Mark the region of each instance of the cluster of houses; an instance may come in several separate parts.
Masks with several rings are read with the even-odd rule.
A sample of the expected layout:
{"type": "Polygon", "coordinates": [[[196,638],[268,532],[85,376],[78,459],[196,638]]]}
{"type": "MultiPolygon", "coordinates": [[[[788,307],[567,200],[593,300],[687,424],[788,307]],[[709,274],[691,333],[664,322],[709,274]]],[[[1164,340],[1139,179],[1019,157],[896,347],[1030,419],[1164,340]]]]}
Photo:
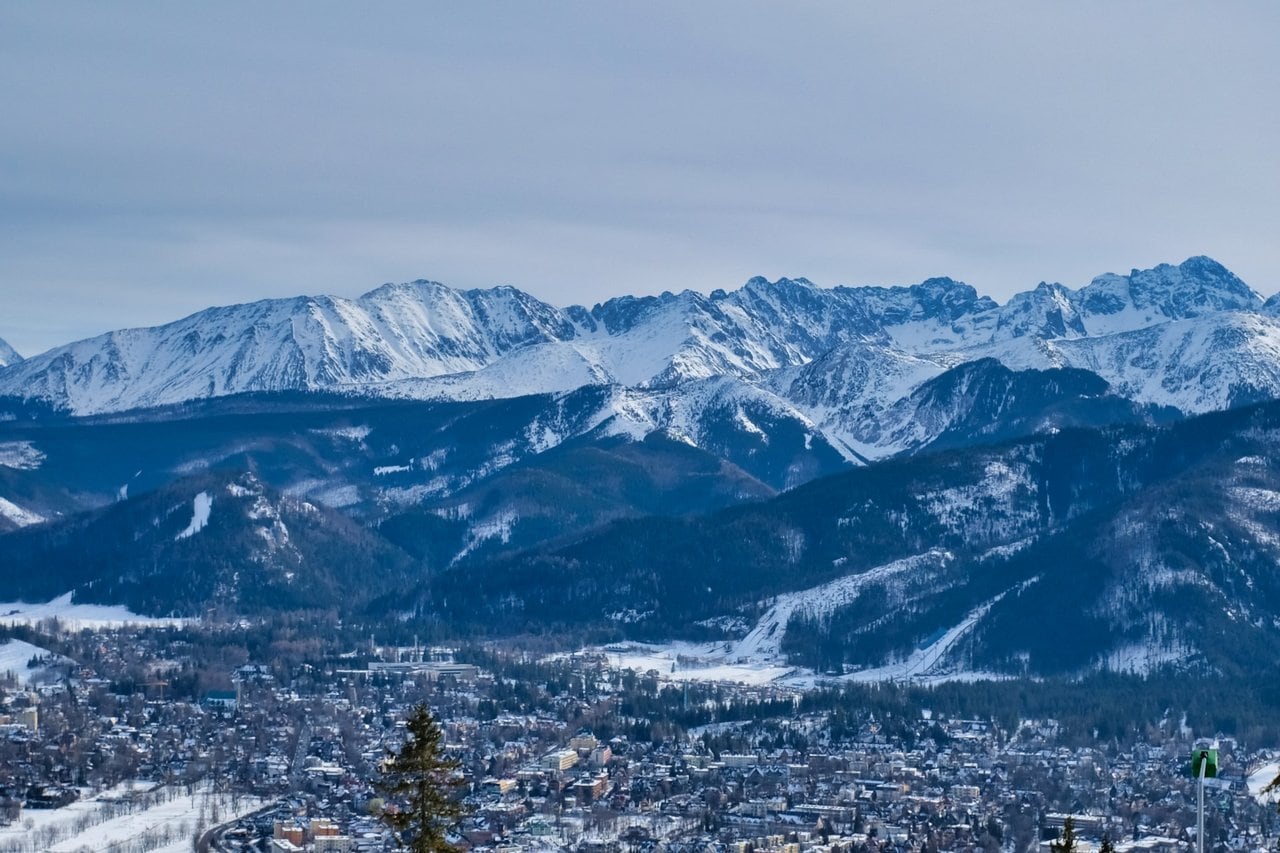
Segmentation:
{"type": "MultiPolygon", "coordinates": [[[[684,728],[630,711],[621,691],[677,691],[656,673],[603,674],[597,669],[570,672],[559,685],[540,685],[425,653],[285,672],[264,663],[243,663],[230,672],[229,687],[208,688],[196,702],[165,697],[153,682],[123,693],[118,674],[99,669],[122,652],[108,650],[108,634],[97,665],[33,692],[0,688],[0,822],[19,821],[25,809],[58,808],[78,795],[133,779],[180,786],[206,780],[275,805],[219,829],[220,849],[366,853],[394,849],[395,840],[377,816],[388,804],[375,785],[383,760],[405,740],[405,722],[415,702],[428,701],[444,732],[448,753],[461,761],[467,813],[454,838],[462,848],[499,853],[560,848],[600,853],[655,849],[691,849],[756,853],[844,853],[850,851],[1041,853],[1070,817],[1083,853],[1109,839],[1119,853],[1170,853],[1191,850],[1195,823],[1195,784],[1186,771],[1188,741],[1176,731],[1135,744],[1066,742],[1052,721],[1028,721],[1007,732],[984,720],[935,719],[926,714],[888,726],[865,714],[857,727],[834,736],[830,712],[797,713],[797,697],[780,688],[721,685],[725,706],[769,703],[792,712],[684,728]]],[[[1247,783],[1250,773],[1276,756],[1246,749],[1228,738],[1220,741],[1221,771],[1208,790],[1207,849],[1252,851],[1273,848],[1278,827],[1273,806],[1256,800],[1247,783]]],[[[127,653],[136,669],[137,647],[127,653]]]]}

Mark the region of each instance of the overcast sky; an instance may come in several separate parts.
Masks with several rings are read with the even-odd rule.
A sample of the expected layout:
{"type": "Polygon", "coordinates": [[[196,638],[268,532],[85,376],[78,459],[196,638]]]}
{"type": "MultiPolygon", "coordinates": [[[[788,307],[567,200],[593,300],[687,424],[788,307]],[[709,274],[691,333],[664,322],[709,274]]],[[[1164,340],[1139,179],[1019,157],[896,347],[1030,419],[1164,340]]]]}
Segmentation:
{"type": "Polygon", "coordinates": [[[0,333],[24,355],[116,327],[159,324],[212,305],[307,293],[355,296],[387,281],[431,278],[459,287],[518,286],[554,304],[592,304],[617,294],[736,287],[752,275],[808,277],[819,284],[914,283],[934,274],[962,278],[999,301],[1044,279],[1079,287],[1096,274],[1211,254],[1265,295],[1280,288],[1280,2],[1079,2],[585,3],[58,3],[9,1],[0,6],[0,333]]]}

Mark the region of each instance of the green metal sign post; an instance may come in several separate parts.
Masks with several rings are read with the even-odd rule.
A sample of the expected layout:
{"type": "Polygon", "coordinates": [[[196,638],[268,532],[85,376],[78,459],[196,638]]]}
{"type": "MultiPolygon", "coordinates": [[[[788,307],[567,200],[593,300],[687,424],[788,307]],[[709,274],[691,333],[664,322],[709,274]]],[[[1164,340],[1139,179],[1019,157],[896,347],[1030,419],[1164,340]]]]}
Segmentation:
{"type": "Polygon", "coordinates": [[[1218,750],[1213,748],[1198,748],[1191,751],[1190,769],[1192,777],[1197,780],[1197,834],[1196,838],[1197,846],[1197,853],[1204,853],[1204,782],[1206,778],[1215,778],[1218,774],[1218,750]]]}
{"type": "Polygon", "coordinates": [[[1210,748],[1200,748],[1191,750],[1191,774],[1193,778],[1215,778],[1218,774],[1218,750],[1210,748]]]}

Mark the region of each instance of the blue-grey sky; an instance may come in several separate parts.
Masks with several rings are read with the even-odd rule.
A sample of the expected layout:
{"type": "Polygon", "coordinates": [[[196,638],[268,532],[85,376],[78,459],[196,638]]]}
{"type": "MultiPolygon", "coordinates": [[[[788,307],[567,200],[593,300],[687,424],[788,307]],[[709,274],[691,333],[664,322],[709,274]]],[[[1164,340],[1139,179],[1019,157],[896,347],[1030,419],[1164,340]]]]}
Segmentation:
{"type": "Polygon", "coordinates": [[[1079,287],[1095,274],[1210,253],[1266,295],[1280,289],[1280,9],[1276,2],[711,2],[382,2],[54,3],[13,1],[0,5],[0,333],[24,355],[113,328],[165,322],[211,305],[306,293],[358,294],[385,282],[427,277],[465,288],[513,284],[555,304],[595,303],[616,294],[735,287],[753,274],[805,276],[821,284],[908,283],[946,273],[1000,300],[1045,278],[1079,287]]]}

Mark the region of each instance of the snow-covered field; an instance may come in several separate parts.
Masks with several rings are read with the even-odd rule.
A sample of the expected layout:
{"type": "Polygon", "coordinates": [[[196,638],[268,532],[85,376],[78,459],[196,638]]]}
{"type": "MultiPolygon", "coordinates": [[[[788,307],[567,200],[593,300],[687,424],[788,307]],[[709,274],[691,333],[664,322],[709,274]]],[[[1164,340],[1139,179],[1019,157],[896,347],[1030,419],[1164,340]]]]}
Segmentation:
{"type": "Polygon", "coordinates": [[[782,662],[740,661],[731,658],[729,650],[733,644],[724,642],[696,644],[677,641],[665,644],[629,643],[608,646],[601,650],[607,657],[610,667],[621,670],[632,669],[642,673],[655,669],[662,677],[676,681],[704,681],[741,683],[757,685],[775,682],[788,676],[801,674],[805,671],[782,662]]]}
{"type": "Polygon", "coordinates": [[[1267,803],[1274,803],[1280,800],[1280,792],[1274,790],[1263,794],[1263,789],[1280,775],[1280,762],[1272,761],[1259,767],[1249,774],[1247,781],[1248,791],[1258,802],[1267,803]]]}
{"type": "Polygon", "coordinates": [[[1000,680],[1008,677],[998,673],[964,670],[934,670],[932,666],[942,654],[935,646],[945,646],[972,627],[966,620],[936,644],[914,654],[907,660],[899,663],[837,676],[824,676],[804,667],[789,665],[782,659],[774,661],[729,659],[725,643],[700,644],[677,642],[662,644],[630,643],[616,644],[590,651],[604,654],[610,667],[619,670],[631,669],[641,673],[655,670],[662,679],[678,682],[721,682],[756,686],[770,684],[808,690],[822,683],[841,681],[873,682],[877,681],[906,680],[921,684],[937,684],[946,682],[1000,680]]]}
{"type": "Polygon", "coordinates": [[[46,603],[0,602],[0,625],[34,625],[46,619],[57,619],[63,628],[72,631],[130,625],[145,627],[160,627],[181,626],[192,620],[178,617],[149,617],[133,613],[123,606],[117,605],[73,604],[71,600],[73,594],[69,592],[46,603]]]}
{"type": "Polygon", "coordinates": [[[43,648],[20,640],[12,639],[0,644],[0,679],[5,677],[12,672],[20,686],[39,680],[40,675],[45,672],[45,667],[28,668],[29,661],[35,656],[59,658],[55,653],[43,648]]]}
{"type": "Polygon", "coordinates": [[[140,785],[134,793],[140,795],[133,801],[127,799],[128,792],[123,785],[57,810],[25,810],[20,820],[6,827],[0,827],[0,853],[73,853],[110,850],[114,853],[145,853],[190,850],[193,836],[198,832],[228,822],[263,807],[263,800],[249,797],[232,798],[229,794],[212,792],[207,785],[198,786],[189,794],[181,787],[148,790],[148,785],[140,785]]]}

